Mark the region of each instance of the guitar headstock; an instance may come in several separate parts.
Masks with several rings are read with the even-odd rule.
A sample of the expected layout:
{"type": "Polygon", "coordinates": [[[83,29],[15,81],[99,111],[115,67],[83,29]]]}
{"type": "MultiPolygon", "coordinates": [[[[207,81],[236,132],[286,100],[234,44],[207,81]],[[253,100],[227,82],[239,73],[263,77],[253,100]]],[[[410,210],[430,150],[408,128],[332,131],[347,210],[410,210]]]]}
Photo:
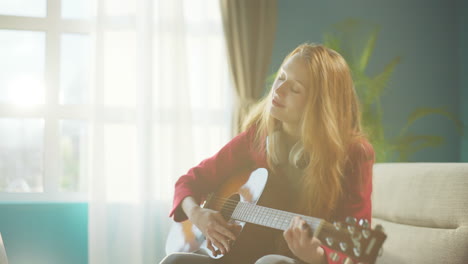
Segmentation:
{"type": "Polygon", "coordinates": [[[374,263],[378,255],[387,236],[385,234],[381,225],[377,225],[373,230],[366,219],[362,219],[358,221],[354,218],[348,217],[345,222],[339,222],[329,223],[324,221],[320,229],[314,235],[326,246],[330,248],[343,253],[353,259],[357,261],[369,263],[374,263]]]}

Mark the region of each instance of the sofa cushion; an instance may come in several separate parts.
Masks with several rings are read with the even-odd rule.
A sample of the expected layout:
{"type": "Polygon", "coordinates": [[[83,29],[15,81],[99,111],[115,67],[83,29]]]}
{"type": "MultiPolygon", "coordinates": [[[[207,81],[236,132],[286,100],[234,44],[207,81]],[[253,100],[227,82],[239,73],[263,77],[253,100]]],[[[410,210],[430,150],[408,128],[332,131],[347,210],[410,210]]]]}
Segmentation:
{"type": "Polygon", "coordinates": [[[373,178],[373,225],[382,224],[388,237],[383,246],[384,250],[382,256],[378,258],[377,263],[450,263],[457,264],[468,263],[468,163],[380,163],[374,165],[373,178]]]}

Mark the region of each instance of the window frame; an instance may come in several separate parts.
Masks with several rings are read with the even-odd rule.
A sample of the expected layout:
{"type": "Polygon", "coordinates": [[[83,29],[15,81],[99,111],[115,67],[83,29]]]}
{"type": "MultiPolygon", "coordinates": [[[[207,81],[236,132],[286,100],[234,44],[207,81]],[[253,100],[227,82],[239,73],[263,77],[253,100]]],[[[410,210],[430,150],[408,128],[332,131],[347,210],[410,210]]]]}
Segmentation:
{"type": "MultiPolygon", "coordinates": [[[[45,85],[43,105],[34,106],[23,108],[10,104],[0,104],[0,118],[10,118],[14,119],[27,118],[38,118],[44,121],[43,145],[44,145],[42,178],[43,192],[26,192],[22,193],[0,192],[0,202],[10,202],[44,201],[51,202],[76,202],[87,201],[88,192],[63,192],[59,191],[60,181],[60,167],[58,161],[60,157],[60,120],[90,120],[91,115],[90,111],[86,106],[74,105],[63,105],[59,103],[60,89],[60,70],[61,38],[62,34],[92,34],[91,20],[79,19],[62,19],[61,14],[61,0],[46,0],[46,17],[36,17],[5,15],[0,14],[0,29],[7,30],[41,32],[45,32],[45,50],[44,81],[45,85]]],[[[87,180],[85,175],[81,180],[87,180]]]]}
{"type": "MultiPolygon", "coordinates": [[[[91,37],[94,29],[92,17],[88,20],[82,19],[62,19],[61,14],[61,0],[47,0],[47,9],[45,17],[28,17],[24,16],[0,15],[0,29],[11,30],[37,31],[45,33],[45,55],[44,78],[45,85],[44,98],[44,104],[26,108],[21,108],[11,104],[0,104],[0,118],[39,118],[44,120],[44,133],[43,171],[42,175],[43,187],[43,192],[26,192],[22,193],[0,192],[0,202],[89,202],[90,188],[83,192],[60,191],[60,179],[61,172],[59,163],[60,157],[60,120],[81,120],[88,123],[88,130],[99,139],[102,135],[102,127],[93,126],[94,121],[100,124],[109,124],[122,123],[138,126],[137,109],[133,108],[104,106],[102,101],[104,86],[94,84],[90,86],[90,97],[87,104],[80,105],[60,104],[60,77],[61,35],[66,34],[87,34],[91,37]]],[[[193,109],[196,117],[193,124],[230,125],[231,123],[233,101],[228,99],[229,105],[222,110],[214,109],[193,109]],[[222,117],[227,117],[224,121],[222,117]]],[[[105,28],[112,28],[114,24],[130,28],[135,28],[135,15],[127,16],[106,16],[102,18],[105,28]]],[[[171,121],[159,115],[153,114],[153,123],[170,123],[171,121]]],[[[229,92],[225,96],[233,98],[232,80],[225,87],[229,92]]],[[[90,171],[88,168],[84,176],[80,176],[80,180],[87,184],[90,171]]],[[[93,59],[91,67],[95,67],[101,62],[95,55],[91,54],[93,59]]],[[[171,109],[163,108],[152,110],[166,112],[163,116],[170,116],[171,109]]],[[[101,158],[102,150],[97,151],[97,159],[101,158]]],[[[91,53],[95,50],[101,47],[93,47],[91,53]]],[[[199,29],[199,27],[194,27],[193,32],[199,29]]]]}

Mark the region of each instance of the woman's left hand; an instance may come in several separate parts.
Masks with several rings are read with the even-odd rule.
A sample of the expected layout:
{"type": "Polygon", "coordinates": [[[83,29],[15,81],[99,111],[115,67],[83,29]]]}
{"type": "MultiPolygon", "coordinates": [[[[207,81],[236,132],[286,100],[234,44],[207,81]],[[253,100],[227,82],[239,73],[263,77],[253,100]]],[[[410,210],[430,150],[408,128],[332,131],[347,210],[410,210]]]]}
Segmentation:
{"type": "Polygon", "coordinates": [[[304,220],[297,216],[292,220],[288,229],[284,231],[283,235],[287,243],[289,248],[296,257],[307,263],[316,264],[326,263],[325,258],[324,250],[320,247],[321,243],[318,239],[312,236],[310,227],[304,220]]]}

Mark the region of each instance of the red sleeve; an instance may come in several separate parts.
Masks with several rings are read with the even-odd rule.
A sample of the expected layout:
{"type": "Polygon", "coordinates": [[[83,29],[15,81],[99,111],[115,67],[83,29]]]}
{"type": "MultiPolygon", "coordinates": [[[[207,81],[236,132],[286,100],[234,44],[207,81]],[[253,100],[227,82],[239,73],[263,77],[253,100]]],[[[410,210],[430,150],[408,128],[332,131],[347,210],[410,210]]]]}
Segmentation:
{"type": "MultiPolygon", "coordinates": [[[[350,148],[351,158],[351,162],[347,165],[344,183],[344,196],[337,208],[333,221],[345,221],[346,217],[350,216],[356,218],[359,222],[359,219],[367,219],[371,225],[372,206],[371,202],[372,184],[372,174],[375,157],[374,151],[372,146],[369,142],[365,141],[350,148]]],[[[324,249],[328,263],[343,263],[343,260],[347,257],[353,258],[352,257],[331,249],[324,245],[321,247],[324,249]],[[330,256],[335,251],[338,255],[338,259],[334,262],[330,256]]]]}
{"type": "Polygon", "coordinates": [[[175,191],[172,209],[169,216],[173,216],[175,221],[180,222],[187,219],[187,217],[179,205],[185,197],[190,196],[194,197],[200,204],[207,194],[213,191],[226,179],[241,169],[244,169],[252,164],[251,147],[256,129],[251,128],[235,137],[218,152],[213,156],[204,160],[198,165],[192,168],[184,175],[179,178],[175,184],[175,191]]]}

